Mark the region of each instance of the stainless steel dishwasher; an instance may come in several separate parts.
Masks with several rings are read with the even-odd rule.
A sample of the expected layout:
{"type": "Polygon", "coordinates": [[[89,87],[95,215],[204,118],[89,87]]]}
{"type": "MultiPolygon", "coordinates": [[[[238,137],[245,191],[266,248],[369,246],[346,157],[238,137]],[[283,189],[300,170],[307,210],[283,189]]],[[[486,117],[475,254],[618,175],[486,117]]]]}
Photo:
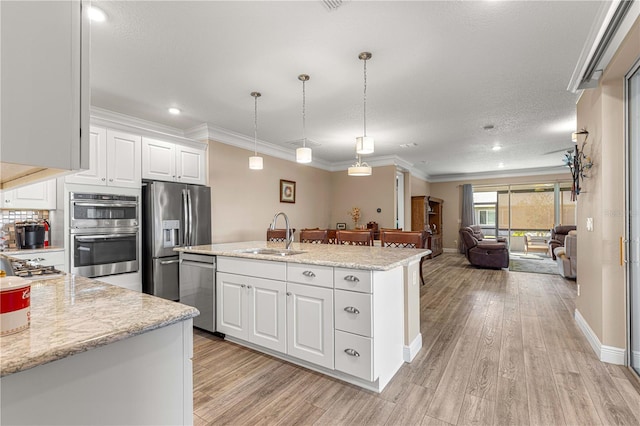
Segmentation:
{"type": "Polygon", "coordinates": [[[180,252],[180,258],[179,279],[180,299],[180,303],[195,307],[200,311],[200,315],[193,319],[194,326],[211,332],[216,332],[216,256],[187,253],[180,252]]]}

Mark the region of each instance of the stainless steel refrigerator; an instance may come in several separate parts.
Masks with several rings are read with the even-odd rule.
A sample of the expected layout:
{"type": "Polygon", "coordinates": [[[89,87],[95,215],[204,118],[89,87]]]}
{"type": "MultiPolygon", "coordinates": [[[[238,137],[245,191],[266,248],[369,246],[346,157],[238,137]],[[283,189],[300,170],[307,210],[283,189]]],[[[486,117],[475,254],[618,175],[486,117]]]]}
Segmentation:
{"type": "Polygon", "coordinates": [[[142,270],[143,292],[164,298],[177,301],[180,297],[179,276],[179,255],[173,249],[177,247],[211,244],[211,200],[209,187],[157,181],[144,181],[142,189],[142,270]]]}

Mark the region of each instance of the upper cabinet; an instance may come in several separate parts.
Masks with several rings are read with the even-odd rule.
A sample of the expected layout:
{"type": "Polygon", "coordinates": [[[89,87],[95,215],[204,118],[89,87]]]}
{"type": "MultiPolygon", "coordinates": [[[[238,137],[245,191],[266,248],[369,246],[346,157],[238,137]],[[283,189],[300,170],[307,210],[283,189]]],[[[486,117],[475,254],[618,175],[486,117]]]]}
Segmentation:
{"type": "Polygon", "coordinates": [[[140,188],[141,184],[141,137],[124,132],[97,127],[91,127],[90,136],[90,143],[89,168],[85,171],[65,177],[66,183],[74,183],[133,188],[140,188]]]}
{"type": "Polygon", "coordinates": [[[80,1],[33,2],[27,1],[0,2],[1,78],[2,95],[1,100],[1,130],[0,135],[2,158],[0,185],[5,188],[14,187],[73,170],[85,169],[88,165],[88,157],[85,152],[88,145],[89,111],[89,20],[87,16],[88,2],[80,1]]]}
{"type": "Polygon", "coordinates": [[[10,190],[5,190],[1,192],[2,195],[0,204],[2,208],[13,209],[56,210],[56,179],[52,179],[47,181],[37,183],[10,190]]]}
{"type": "Polygon", "coordinates": [[[144,179],[179,182],[184,183],[206,185],[206,148],[197,148],[144,137],[142,139],[142,178],[144,179]]]}

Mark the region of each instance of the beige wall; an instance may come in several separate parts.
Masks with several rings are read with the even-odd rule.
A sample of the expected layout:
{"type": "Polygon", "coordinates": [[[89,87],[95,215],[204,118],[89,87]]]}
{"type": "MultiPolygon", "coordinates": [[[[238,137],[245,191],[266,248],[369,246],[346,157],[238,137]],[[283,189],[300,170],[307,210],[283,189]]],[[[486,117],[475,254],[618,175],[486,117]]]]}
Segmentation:
{"type": "Polygon", "coordinates": [[[577,106],[578,128],[585,127],[589,132],[587,152],[591,154],[594,164],[590,179],[585,180],[584,188],[586,192],[578,197],[578,283],[581,288],[581,293],[576,302],[576,307],[603,345],[626,349],[626,328],[625,271],[620,262],[619,239],[624,236],[625,207],[624,150],[625,145],[624,136],[625,117],[624,112],[624,76],[631,68],[640,55],[640,25],[637,20],[604,73],[599,88],[583,92],[577,106]],[[594,222],[594,232],[586,232],[585,222],[590,216],[594,222]]]}
{"type": "MultiPolygon", "coordinates": [[[[212,230],[214,243],[238,241],[263,240],[275,213],[282,211],[288,215],[292,227],[296,229],[296,241],[302,228],[335,228],[337,222],[345,222],[348,228],[353,228],[353,223],[347,212],[353,207],[361,207],[360,225],[374,220],[382,227],[392,227],[394,222],[395,196],[395,166],[376,167],[370,177],[349,177],[346,171],[331,172],[264,155],[264,169],[260,171],[250,170],[248,166],[249,151],[214,141],[209,141],[209,184],[212,189],[212,230]],[[296,181],[296,204],[279,202],[279,183],[280,179],[296,181]],[[381,207],[381,214],[375,211],[381,207]]],[[[279,218],[277,227],[284,227],[284,220],[279,218]]]]}
{"type": "Polygon", "coordinates": [[[430,194],[430,190],[431,184],[424,180],[414,176],[411,176],[410,181],[411,188],[410,189],[410,196],[424,196],[430,194]]]}
{"type": "MultiPolygon", "coordinates": [[[[329,227],[331,197],[331,172],[264,155],[264,169],[259,171],[248,169],[249,151],[213,141],[209,141],[209,184],[212,189],[212,230],[214,243],[237,241],[264,240],[266,236],[266,231],[276,212],[283,211],[288,215],[292,227],[296,229],[296,241],[300,230],[305,227],[329,227]],[[279,202],[279,183],[280,179],[296,181],[296,204],[279,202]]],[[[284,228],[284,218],[278,218],[278,227],[284,228]]]]}
{"type": "Polygon", "coordinates": [[[346,223],[349,230],[355,225],[348,213],[352,207],[360,207],[361,213],[360,224],[366,224],[370,221],[376,221],[380,227],[394,227],[395,190],[396,166],[375,167],[371,176],[367,177],[349,177],[346,171],[335,172],[331,173],[331,205],[330,224],[333,229],[338,222],[346,223]],[[377,213],[377,208],[381,208],[381,213],[377,213]]]}
{"type": "Polygon", "coordinates": [[[514,177],[508,178],[482,179],[473,179],[466,181],[443,182],[433,183],[430,184],[430,196],[440,198],[444,200],[443,207],[443,246],[447,249],[457,249],[458,232],[461,221],[461,209],[462,185],[467,183],[475,185],[495,185],[522,184],[546,182],[557,182],[570,180],[570,174],[567,168],[567,174],[558,174],[514,177]]]}

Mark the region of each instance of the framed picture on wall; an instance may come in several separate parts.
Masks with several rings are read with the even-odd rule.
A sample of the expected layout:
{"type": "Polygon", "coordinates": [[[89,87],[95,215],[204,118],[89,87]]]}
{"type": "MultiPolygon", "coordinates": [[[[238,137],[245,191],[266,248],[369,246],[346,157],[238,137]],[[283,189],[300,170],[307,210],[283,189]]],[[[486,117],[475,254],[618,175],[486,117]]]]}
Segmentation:
{"type": "Polygon", "coordinates": [[[346,223],[337,223],[336,225],[336,229],[339,230],[346,230],[346,223]]]}
{"type": "Polygon", "coordinates": [[[295,203],[296,189],[296,182],[287,180],[280,179],[280,202],[291,203],[295,203]]]}

